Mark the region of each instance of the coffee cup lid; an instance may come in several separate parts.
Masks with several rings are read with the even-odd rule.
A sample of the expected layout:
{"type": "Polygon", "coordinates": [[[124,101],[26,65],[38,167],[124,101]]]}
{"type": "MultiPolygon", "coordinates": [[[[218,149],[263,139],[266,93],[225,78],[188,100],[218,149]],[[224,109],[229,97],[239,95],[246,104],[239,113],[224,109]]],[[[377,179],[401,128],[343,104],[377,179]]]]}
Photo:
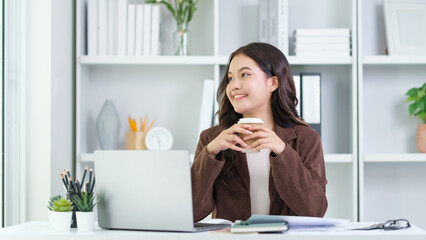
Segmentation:
{"type": "Polygon", "coordinates": [[[239,118],[238,124],[246,124],[251,123],[264,124],[261,118],[241,118],[240,120],[239,118]]]}

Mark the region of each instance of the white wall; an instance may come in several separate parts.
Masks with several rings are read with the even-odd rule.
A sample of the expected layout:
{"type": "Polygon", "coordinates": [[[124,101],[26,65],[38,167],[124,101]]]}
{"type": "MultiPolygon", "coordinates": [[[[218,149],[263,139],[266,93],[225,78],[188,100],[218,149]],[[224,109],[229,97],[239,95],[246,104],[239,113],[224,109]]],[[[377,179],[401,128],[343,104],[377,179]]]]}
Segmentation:
{"type": "Polygon", "coordinates": [[[58,173],[58,168],[72,168],[72,117],[72,86],[73,81],[72,66],[73,39],[72,32],[72,17],[73,1],[37,0],[39,1],[27,0],[26,5],[27,15],[26,27],[27,35],[26,53],[27,109],[27,139],[26,210],[26,221],[47,220],[47,210],[46,205],[50,196],[57,194],[65,195],[58,173]]]}

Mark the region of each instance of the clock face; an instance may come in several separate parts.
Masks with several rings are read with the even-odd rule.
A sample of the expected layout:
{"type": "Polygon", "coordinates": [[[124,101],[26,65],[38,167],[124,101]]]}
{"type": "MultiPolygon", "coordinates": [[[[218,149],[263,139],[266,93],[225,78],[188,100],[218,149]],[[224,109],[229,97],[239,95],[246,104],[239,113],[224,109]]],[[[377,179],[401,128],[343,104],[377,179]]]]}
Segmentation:
{"type": "Polygon", "coordinates": [[[154,128],[153,128],[147,133],[145,138],[145,142],[147,149],[152,150],[170,150],[173,144],[173,137],[170,131],[165,128],[161,127],[156,127],[154,128]]]}

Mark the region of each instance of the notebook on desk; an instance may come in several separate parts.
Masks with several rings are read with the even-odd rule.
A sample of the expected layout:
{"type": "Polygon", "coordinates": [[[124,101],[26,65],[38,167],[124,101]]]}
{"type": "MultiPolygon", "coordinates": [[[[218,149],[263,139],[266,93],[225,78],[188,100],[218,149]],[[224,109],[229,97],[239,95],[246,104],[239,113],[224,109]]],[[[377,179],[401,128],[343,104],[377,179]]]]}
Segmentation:
{"type": "Polygon", "coordinates": [[[168,151],[118,150],[103,150],[94,152],[94,160],[96,175],[96,192],[98,200],[98,220],[100,228],[112,229],[171,231],[181,231],[185,232],[213,230],[223,228],[230,225],[204,224],[198,226],[194,225],[193,218],[192,197],[189,154],[187,151],[175,150],[168,151]]]}

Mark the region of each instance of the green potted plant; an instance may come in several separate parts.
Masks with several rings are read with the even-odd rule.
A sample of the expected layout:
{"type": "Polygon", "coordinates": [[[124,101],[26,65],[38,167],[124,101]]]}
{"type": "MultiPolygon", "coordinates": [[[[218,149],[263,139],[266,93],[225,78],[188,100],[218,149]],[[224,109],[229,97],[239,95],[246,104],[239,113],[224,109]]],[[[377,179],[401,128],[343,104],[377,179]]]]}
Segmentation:
{"type": "Polygon", "coordinates": [[[53,210],[53,203],[54,201],[59,199],[63,197],[61,195],[57,195],[55,196],[50,198],[50,199],[47,206],[48,210],[48,218],[49,226],[49,230],[53,230],[52,214],[53,210]]]}
{"type": "Polygon", "coordinates": [[[409,109],[409,114],[417,117],[423,122],[417,126],[417,135],[416,137],[417,147],[420,152],[426,153],[426,82],[421,87],[417,88],[412,88],[407,91],[406,95],[408,96],[406,100],[408,102],[410,102],[409,109]]]}
{"type": "Polygon", "coordinates": [[[65,199],[60,196],[55,196],[55,197],[50,198],[48,207],[50,211],[50,223],[52,224],[50,228],[51,229],[55,231],[69,231],[71,223],[72,212],[73,208],[72,204],[69,200],[65,199]]]}
{"type": "Polygon", "coordinates": [[[76,217],[77,221],[78,231],[92,231],[94,226],[94,214],[93,210],[96,204],[94,201],[94,197],[93,192],[91,193],[86,192],[82,192],[80,196],[76,195],[73,196],[73,201],[75,205],[78,210],[76,213],[76,217]]]}
{"type": "Polygon", "coordinates": [[[175,20],[177,25],[177,29],[174,34],[173,37],[174,51],[175,55],[184,56],[189,55],[189,51],[190,31],[188,30],[188,26],[192,19],[194,14],[197,9],[196,6],[199,0],[181,0],[177,1],[167,0],[146,0],[145,3],[154,4],[164,4],[170,12],[175,20]]]}

